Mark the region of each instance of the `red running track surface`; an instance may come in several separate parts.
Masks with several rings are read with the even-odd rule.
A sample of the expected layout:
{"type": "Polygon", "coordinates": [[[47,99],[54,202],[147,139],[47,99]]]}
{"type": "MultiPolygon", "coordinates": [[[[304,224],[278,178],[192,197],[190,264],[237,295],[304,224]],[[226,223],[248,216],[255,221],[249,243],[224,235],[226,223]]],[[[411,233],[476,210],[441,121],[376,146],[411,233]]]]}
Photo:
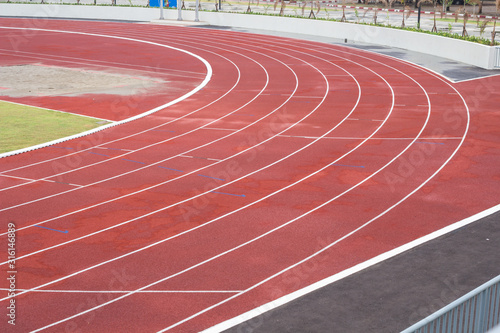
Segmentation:
{"type": "MultiPolygon", "coordinates": [[[[215,30],[138,24],[39,20],[35,28],[30,20],[0,19],[2,64],[40,63],[57,66],[121,71],[142,70],[158,58],[148,76],[175,78],[176,86],[130,98],[117,96],[82,96],[66,98],[32,98],[21,102],[120,121],[172,101],[197,87],[208,76],[211,80],[200,92],[148,116],[84,137],[0,160],[1,246],[7,248],[7,223],[16,224],[16,327],[19,331],[76,332],[147,332],[152,331],[197,332],[345,270],[497,204],[499,191],[493,180],[498,180],[498,110],[500,78],[494,77],[455,84],[428,70],[393,58],[341,46],[299,40],[215,30]],[[126,112],[110,113],[114,103],[126,112]]],[[[7,280],[2,279],[1,307],[9,305],[7,280]]],[[[1,263],[4,277],[9,270],[6,254],[1,263]]],[[[6,320],[0,321],[1,330],[10,329],[6,320]]]]}

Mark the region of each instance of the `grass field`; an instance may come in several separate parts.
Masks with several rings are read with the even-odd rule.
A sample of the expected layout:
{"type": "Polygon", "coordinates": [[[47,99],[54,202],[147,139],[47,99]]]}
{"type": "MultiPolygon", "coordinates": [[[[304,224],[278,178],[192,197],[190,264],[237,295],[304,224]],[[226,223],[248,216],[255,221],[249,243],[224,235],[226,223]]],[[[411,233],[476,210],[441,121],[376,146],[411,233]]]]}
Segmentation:
{"type": "Polygon", "coordinates": [[[61,112],[53,111],[1,101],[0,102],[0,153],[11,151],[50,141],[89,130],[104,125],[103,121],[99,119],[89,118],[61,112]]]}

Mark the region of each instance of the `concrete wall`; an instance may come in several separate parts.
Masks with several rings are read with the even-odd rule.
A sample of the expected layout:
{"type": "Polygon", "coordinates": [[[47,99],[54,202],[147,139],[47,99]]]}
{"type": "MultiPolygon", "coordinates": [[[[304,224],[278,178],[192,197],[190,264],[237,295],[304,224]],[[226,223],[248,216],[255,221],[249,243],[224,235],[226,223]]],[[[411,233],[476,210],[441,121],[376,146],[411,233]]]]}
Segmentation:
{"type": "MultiPolygon", "coordinates": [[[[212,25],[230,26],[240,28],[249,28],[315,35],[395,47],[429,54],[465,63],[487,69],[493,69],[496,62],[496,56],[495,47],[488,46],[440,36],[388,28],[337,22],[271,16],[213,12],[199,12],[200,20],[212,25]]],[[[0,8],[0,16],[54,17],[59,18],[108,19],[138,21],[149,21],[159,19],[160,9],[154,8],[95,6],[20,4],[11,4],[1,3],[0,8]]],[[[165,9],[164,14],[165,19],[176,20],[178,14],[176,9],[171,10],[165,9]]],[[[194,20],[195,11],[183,11],[182,16],[185,21],[194,20]]]]}

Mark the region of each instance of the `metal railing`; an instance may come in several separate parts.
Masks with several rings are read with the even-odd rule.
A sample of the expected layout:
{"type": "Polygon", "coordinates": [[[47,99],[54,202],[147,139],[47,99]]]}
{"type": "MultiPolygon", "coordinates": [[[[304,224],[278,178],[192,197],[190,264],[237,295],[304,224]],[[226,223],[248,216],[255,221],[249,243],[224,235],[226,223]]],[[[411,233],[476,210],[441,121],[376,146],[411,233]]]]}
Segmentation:
{"type": "Polygon", "coordinates": [[[498,47],[495,47],[495,59],[494,57],[495,61],[494,68],[500,68],[500,47],[496,46],[498,47]]]}
{"type": "Polygon", "coordinates": [[[477,288],[431,315],[405,330],[400,333],[483,333],[495,327],[500,321],[500,276],[498,276],[477,288]]]}

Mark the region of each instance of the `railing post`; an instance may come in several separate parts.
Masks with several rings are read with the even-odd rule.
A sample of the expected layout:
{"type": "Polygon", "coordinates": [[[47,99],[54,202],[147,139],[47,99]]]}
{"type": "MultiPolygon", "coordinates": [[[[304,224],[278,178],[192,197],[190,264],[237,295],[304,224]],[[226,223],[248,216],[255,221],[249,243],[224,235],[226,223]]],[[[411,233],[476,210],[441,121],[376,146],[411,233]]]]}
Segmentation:
{"type": "Polygon", "coordinates": [[[195,11],[195,22],[199,22],[199,7],[200,5],[199,0],[196,0],[195,5],[196,6],[195,11]]]}

